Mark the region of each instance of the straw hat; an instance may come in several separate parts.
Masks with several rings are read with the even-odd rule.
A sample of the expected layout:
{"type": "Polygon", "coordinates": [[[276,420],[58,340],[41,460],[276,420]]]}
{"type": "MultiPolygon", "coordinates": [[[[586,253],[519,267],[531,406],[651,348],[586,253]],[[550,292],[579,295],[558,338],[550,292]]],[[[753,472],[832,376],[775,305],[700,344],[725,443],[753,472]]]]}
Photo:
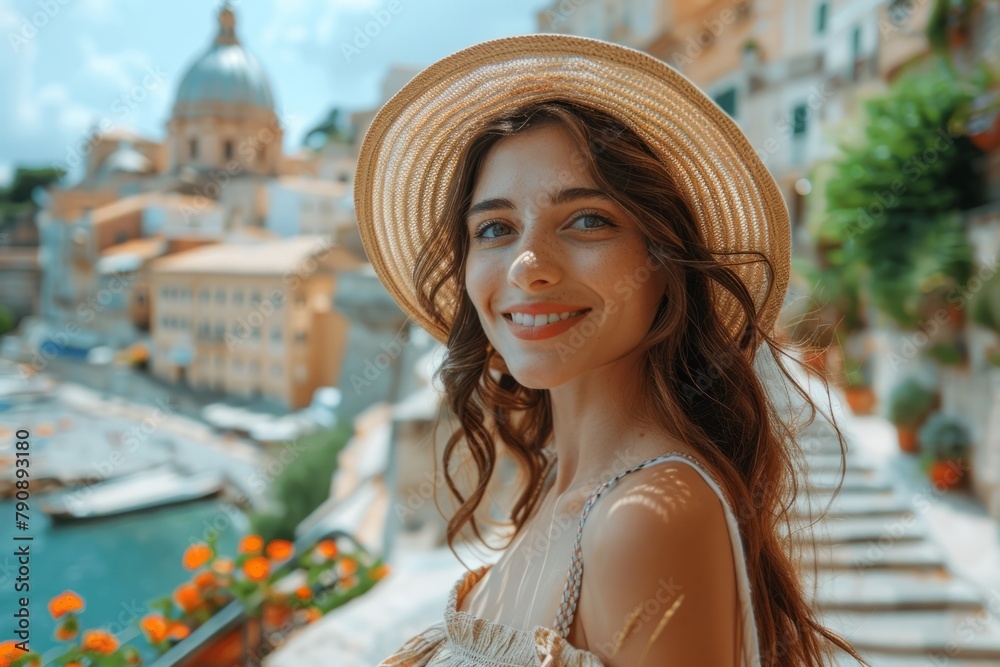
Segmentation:
{"type": "MultiPolygon", "coordinates": [[[[421,71],[378,111],[365,135],[358,160],[354,197],[363,245],[377,275],[404,313],[444,344],[451,328],[438,325],[420,308],[412,274],[425,239],[438,232],[446,195],[464,145],[493,118],[534,102],[557,99],[578,102],[611,114],[642,138],[670,166],[710,250],[761,251],[774,263],[775,275],[756,257],[744,255],[720,258],[725,263],[747,262],[733,267],[756,300],[761,328],[771,333],[784,297],[790,273],[790,228],[787,208],[774,180],[741,130],[721,108],[676,70],[646,53],[600,40],[559,34],[531,34],[486,41],[458,51],[421,71]]],[[[721,320],[735,334],[745,321],[734,297],[713,284],[721,320]]],[[[438,305],[451,317],[463,286],[451,282],[437,294],[438,305]]]]}

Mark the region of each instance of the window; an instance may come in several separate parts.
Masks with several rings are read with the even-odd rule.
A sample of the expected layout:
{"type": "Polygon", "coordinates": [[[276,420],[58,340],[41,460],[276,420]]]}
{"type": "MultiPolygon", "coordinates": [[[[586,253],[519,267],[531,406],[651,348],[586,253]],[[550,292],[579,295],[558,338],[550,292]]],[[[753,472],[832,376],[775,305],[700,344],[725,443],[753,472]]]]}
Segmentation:
{"type": "Polygon", "coordinates": [[[224,156],[227,161],[233,159],[233,142],[230,140],[226,140],[224,143],[224,156]]]}
{"type": "Polygon", "coordinates": [[[225,292],[221,289],[217,289],[215,295],[215,299],[217,303],[224,303],[225,299],[225,292]]]}
{"type": "Polygon", "coordinates": [[[243,304],[244,296],[242,290],[236,290],[233,295],[233,302],[238,305],[243,304]]]}
{"type": "Polygon", "coordinates": [[[189,153],[192,160],[196,159],[198,156],[198,142],[196,138],[191,138],[189,141],[189,153]]]}
{"type": "Polygon", "coordinates": [[[294,339],[297,344],[301,344],[305,343],[307,339],[307,335],[305,331],[301,331],[296,333],[294,339]]]}
{"type": "Polygon", "coordinates": [[[260,293],[255,291],[251,294],[250,303],[253,305],[258,305],[261,301],[261,297],[260,293]]]}
{"type": "Polygon", "coordinates": [[[282,339],[282,331],[280,327],[277,327],[271,330],[271,338],[272,342],[280,342],[282,339]]]}
{"type": "Polygon", "coordinates": [[[808,110],[806,104],[799,104],[793,108],[793,135],[797,137],[806,133],[807,127],[807,114],[808,110]]]}
{"type": "Polygon", "coordinates": [[[203,303],[208,301],[209,299],[209,290],[204,288],[200,290],[200,299],[203,303]]]}
{"type": "Polygon", "coordinates": [[[715,97],[714,100],[730,117],[735,119],[736,113],[736,91],[735,87],[731,87],[715,97]]]}
{"type": "Polygon", "coordinates": [[[828,12],[828,2],[822,2],[817,6],[816,23],[816,34],[824,34],[827,28],[828,12]]]}
{"type": "Polygon", "coordinates": [[[126,231],[120,231],[116,233],[115,239],[115,243],[118,244],[125,243],[128,239],[128,235],[126,231]]]}
{"type": "Polygon", "coordinates": [[[859,61],[861,54],[861,30],[860,26],[855,26],[852,31],[851,40],[851,79],[856,81],[859,77],[860,70],[859,65],[859,61]]]}

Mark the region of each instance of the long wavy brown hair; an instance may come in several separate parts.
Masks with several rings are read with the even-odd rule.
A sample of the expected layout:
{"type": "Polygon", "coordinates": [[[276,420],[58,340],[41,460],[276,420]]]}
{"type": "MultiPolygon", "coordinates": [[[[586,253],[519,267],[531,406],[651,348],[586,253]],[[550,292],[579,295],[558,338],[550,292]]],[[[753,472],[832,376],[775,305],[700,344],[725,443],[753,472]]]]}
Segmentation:
{"type": "MultiPolygon", "coordinates": [[[[445,390],[445,404],[460,426],[448,437],[443,454],[444,478],[459,507],[447,524],[447,542],[453,553],[456,538],[466,523],[484,545],[475,514],[490,486],[501,441],[517,463],[519,487],[510,514],[515,537],[537,504],[552,460],[545,447],[553,432],[549,391],[520,386],[489,342],[466,291],[458,288],[453,323],[437,305],[436,296],[449,280],[463,286],[469,239],[464,221],[483,160],[495,142],[544,123],[558,123],[570,132],[595,183],[633,218],[646,237],[648,252],[668,275],[666,292],[643,343],[642,404],[664,429],[695,448],[720,481],[737,517],[751,586],[761,659],[764,665],[821,666],[840,648],[864,665],[868,664],[845,639],[823,625],[804,595],[802,558],[793,538],[791,517],[806,456],[799,436],[816,417],[817,407],[780,358],[799,363],[807,374],[820,376],[797,358],[792,343],[761,329],[752,296],[735,272],[706,246],[672,171],[633,131],[602,111],[561,99],[526,106],[493,121],[464,147],[440,222],[441,233],[426,243],[413,275],[422,307],[450,331],[445,358],[435,377],[445,390]],[[766,346],[777,366],[808,408],[808,418],[792,419],[774,404],[754,368],[756,351],[766,346]],[[745,313],[746,325],[738,337],[727,331],[711,304],[712,285],[732,293],[745,313]],[[466,498],[451,475],[454,455],[473,460],[479,476],[466,498]]],[[[829,419],[843,458],[847,444],[830,411],[829,419]]],[[[769,257],[758,255],[760,260],[774,273],[769,257]]]]}

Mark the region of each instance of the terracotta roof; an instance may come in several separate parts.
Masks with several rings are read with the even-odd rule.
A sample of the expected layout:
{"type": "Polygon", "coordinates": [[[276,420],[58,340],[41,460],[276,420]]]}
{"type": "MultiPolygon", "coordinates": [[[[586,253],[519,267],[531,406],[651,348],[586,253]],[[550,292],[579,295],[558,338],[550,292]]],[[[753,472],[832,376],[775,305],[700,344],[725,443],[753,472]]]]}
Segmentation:
{"type": "Polygon", "coordinates": [[[332,243],[326,235],[301,235],[293,237],[254,243],[224,243],[212,244],[153,260],[150,265],[152,273],[195,273],[265,275],[291,274],[303,268],[303,262],[311,257],[322,255],[327,259],[327,265],[337,269],[351,269],[364,263],[345,249],[332,243]]]}
{"type": "Polygon", "coordinates": [[[162,255],[166,249],[166,244],[163,236],[158,235],[149,237],[132,239],[119,244],[110,246],[104,249],[101,253],[102,257],[114,255],[127,254],[136,256],[145,259],[162,255]]]}

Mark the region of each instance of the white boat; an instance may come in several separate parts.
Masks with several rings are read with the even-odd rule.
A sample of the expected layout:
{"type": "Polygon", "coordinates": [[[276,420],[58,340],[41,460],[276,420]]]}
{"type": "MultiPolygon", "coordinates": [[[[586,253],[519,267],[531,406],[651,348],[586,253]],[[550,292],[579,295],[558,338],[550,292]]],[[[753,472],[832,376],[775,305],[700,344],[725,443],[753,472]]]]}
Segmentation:
{"type": "Polygon", "coordinates": [[[105,481],[60,492],[50,500],[41,502],[41,509],[56,522],[81,521],[118,515],[215,496],[225,490],[226,479],[223,474],[211,471],[188,473],[170,463],[147,470],[143,470],[105,481]]]}

